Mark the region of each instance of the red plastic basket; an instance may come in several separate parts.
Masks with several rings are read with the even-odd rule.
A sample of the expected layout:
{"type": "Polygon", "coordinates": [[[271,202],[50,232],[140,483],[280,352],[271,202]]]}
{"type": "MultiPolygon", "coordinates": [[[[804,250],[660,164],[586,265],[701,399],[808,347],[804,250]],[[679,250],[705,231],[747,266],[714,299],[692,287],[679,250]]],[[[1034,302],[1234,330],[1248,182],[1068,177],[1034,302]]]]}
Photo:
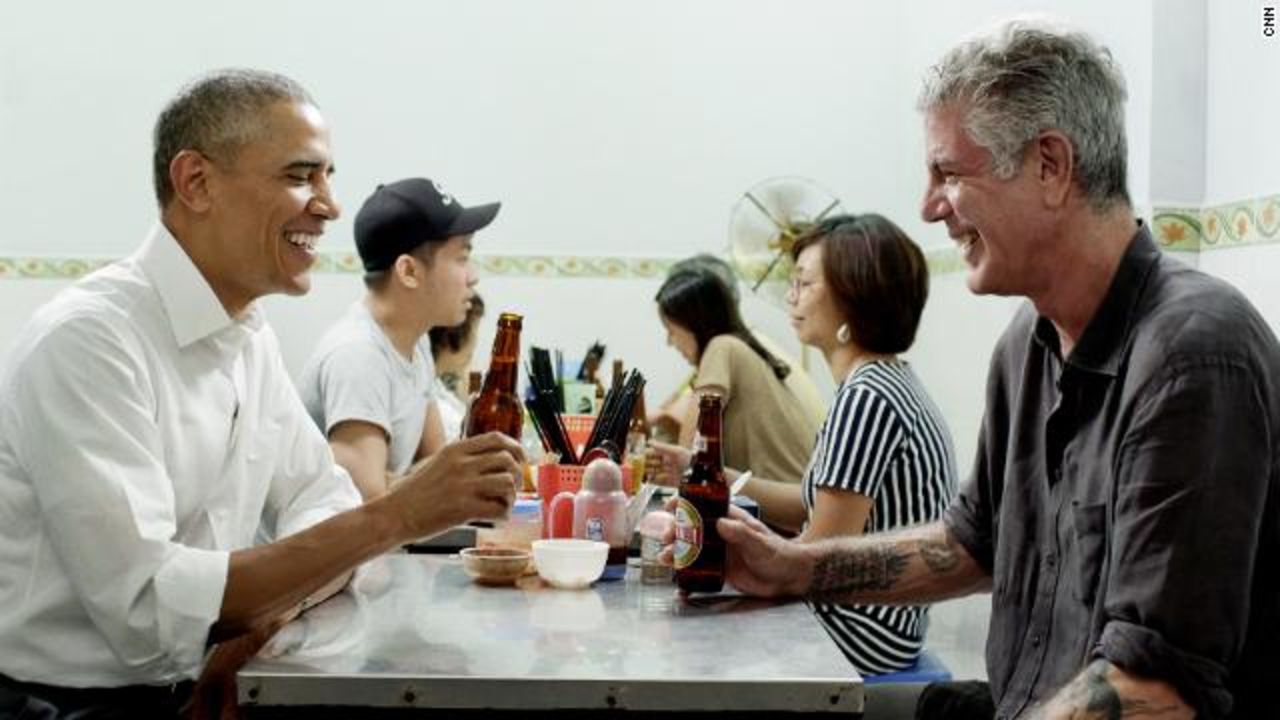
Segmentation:
{"type": "Polygon", "coordinates": [[[561,416],[569,441],[573,446],[575,452],[581,455],[586,444],[589,439],[596,422],[596,416],[581,414],[565,414],[561,416]]]}

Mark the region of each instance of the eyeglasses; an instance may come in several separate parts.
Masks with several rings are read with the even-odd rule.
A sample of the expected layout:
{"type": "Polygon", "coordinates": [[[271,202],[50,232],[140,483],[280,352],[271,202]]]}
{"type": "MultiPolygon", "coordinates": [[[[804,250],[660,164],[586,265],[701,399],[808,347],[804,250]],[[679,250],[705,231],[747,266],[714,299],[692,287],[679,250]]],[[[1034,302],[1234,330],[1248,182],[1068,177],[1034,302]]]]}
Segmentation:
{"type": "Polygon", "coordinates": [[[798,275],[793,275],[788,284],[788,290],[790,294],[799,295],[801,290],[812,286],[815,282],[815,281],[803,278],[798,275]]]}

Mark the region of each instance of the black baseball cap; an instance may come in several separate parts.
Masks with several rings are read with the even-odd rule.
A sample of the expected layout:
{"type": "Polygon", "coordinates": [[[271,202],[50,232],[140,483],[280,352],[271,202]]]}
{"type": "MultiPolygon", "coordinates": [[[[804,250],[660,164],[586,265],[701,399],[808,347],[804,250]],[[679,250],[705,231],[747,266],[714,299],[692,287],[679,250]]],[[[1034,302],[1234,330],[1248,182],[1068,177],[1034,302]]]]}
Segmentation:
{"type": "Polygon", "coordinates": [[[437,182],[424,178],[410,178],[379,186],[364,203],[355,218],[354,231],[357,250],[367,273],[389,269],[400,255],[411,252],[427,242],[442,242],[452,237],[472,233],[490,224],[497,214],[501,204],[497,202],[465,208],[437,182]]]}

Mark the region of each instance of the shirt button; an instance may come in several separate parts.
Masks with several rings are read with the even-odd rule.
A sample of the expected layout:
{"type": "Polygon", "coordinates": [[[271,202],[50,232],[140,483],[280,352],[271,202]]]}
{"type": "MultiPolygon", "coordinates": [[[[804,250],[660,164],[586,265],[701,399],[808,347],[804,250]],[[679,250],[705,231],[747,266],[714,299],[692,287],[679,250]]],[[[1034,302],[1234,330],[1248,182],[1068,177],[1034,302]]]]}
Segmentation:
{"type": "Polygon", "coordinates": [[[1056,555],[1052,554],[1045,555],[1045,563],[1048,567],[1053,568],[1056,564],[1056,555]]]}
{"type": "Polygon", "coordinates": [[[1039,647],[1041,640],[1041,635],[1037,633],[1032,635],[1031,639],[1031,643],[1033,647],[1039,647]]]}

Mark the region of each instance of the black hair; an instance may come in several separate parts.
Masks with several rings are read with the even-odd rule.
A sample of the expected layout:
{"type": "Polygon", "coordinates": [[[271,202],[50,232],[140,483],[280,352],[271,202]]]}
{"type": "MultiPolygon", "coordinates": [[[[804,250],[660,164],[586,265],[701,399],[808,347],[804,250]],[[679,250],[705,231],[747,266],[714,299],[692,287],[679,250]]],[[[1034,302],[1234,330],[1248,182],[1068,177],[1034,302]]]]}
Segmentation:
{"type": "Polygon", "coordinates": [[[896,354],[906,351],[913,343],[928,295],[929,283],[927,262],[920,248],[895,224],[881,215],[869,213],[860,215],[841,215],[829,218],[810,229],[790,249],[794,260],[809,246],[820,245],[823,249],[822,275],[835,303],[849,327],[853,341],[866,351],[884,354],[896,354]]]}
{"type": "Polygon", "coordinates": [[[698,359],[712,339],[721,335],[731,335],[742,341],[767,362],[778,379],[783,380],[790,374],[790,368],[785,362],[771,354],[747,328],[741,317],[737,303],[725,282],[718,274],[704,267],[692,267],[672,273],[662,285],[655,298],[662,314],[667,320],[691,332],[696,339],[698,359]]]}

